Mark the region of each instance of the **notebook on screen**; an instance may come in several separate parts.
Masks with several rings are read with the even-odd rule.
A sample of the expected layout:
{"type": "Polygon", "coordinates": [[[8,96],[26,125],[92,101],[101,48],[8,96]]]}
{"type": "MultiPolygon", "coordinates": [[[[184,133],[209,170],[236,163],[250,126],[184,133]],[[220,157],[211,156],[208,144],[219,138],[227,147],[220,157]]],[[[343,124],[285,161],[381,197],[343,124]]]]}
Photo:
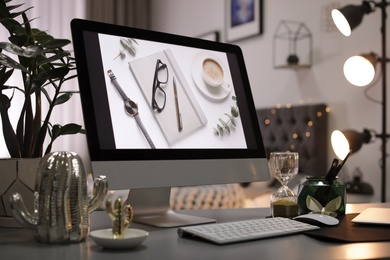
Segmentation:
{"type": "Polygon", "coordinates": [[[352,220],[353,223],[366,224],[375,224],[390,225],[390,208],[368,208],[362,212],[354,218],[352,220]]]}

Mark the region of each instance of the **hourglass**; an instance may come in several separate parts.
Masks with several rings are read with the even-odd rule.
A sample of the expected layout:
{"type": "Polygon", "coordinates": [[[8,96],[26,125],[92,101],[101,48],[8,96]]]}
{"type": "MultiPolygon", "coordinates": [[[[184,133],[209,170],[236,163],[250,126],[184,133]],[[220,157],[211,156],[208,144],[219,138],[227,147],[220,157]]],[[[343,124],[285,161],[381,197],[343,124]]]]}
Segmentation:
{"type": "Polygon", "coordinates": [[[271,215],[274,217],[286,217],[290,218],[294,217],[298,215],[298,210],[297,197],[291,189],[287,186],[288,182],[292,180],[296,176],[298,172],[299,162],[299,156],[297,152],[271,152],[269,159],[269,165],[270,171],[273,177],[277,179],[282,185],[280,188],[271,195],[271,215]]]}

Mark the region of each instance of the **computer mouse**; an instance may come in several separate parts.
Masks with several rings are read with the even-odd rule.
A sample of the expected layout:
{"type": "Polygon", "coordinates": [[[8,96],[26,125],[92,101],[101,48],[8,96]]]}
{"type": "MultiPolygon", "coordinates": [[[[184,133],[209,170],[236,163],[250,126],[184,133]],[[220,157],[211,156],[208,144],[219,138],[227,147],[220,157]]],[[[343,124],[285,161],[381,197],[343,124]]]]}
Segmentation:
{"type": "Polygon", "coordinates": [[[336,218],[328,215],[320,214],[309,213],[307,214],[299,215],[299,216],[292,218],[295,220],[306,223],[319,226],[330,226],[339,224],[339,220],[336,218]]]}

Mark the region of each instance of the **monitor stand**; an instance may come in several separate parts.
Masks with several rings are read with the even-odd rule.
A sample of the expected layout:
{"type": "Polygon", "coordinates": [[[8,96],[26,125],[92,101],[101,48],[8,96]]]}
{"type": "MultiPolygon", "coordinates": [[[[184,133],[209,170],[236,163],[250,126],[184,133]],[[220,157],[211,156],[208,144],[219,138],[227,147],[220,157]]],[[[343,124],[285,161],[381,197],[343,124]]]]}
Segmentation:
{"type": "Polygon", "coordinates": [[[134,213],[133,221],[139,223],[157,227],[175,227],[209,223],[213,223],[217,220],[212,219],[175,213],[170,207],[170,199],[171,187],[166,188],[159,188],[137,189],[130,190],[126,204],[130,204],[132,206],[134,213]]]}

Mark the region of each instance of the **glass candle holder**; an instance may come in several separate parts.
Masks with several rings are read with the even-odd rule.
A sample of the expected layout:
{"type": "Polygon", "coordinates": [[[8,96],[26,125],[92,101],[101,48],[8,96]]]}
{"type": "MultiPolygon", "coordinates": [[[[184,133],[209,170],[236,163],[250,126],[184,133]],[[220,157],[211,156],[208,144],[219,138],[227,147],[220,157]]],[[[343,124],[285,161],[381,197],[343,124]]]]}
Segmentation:
{"type": "Polygon", "coordinates": [[[306,181],[299,185],[298,196],[299,213],[301,214],[314,213],[330,215],[332,216],[343,215],[345,214],[346,200],[346,189],[344,184],[340,182],[337,178],[333,180],[329,181],[322,177],[308,177],[306,181]]]}

